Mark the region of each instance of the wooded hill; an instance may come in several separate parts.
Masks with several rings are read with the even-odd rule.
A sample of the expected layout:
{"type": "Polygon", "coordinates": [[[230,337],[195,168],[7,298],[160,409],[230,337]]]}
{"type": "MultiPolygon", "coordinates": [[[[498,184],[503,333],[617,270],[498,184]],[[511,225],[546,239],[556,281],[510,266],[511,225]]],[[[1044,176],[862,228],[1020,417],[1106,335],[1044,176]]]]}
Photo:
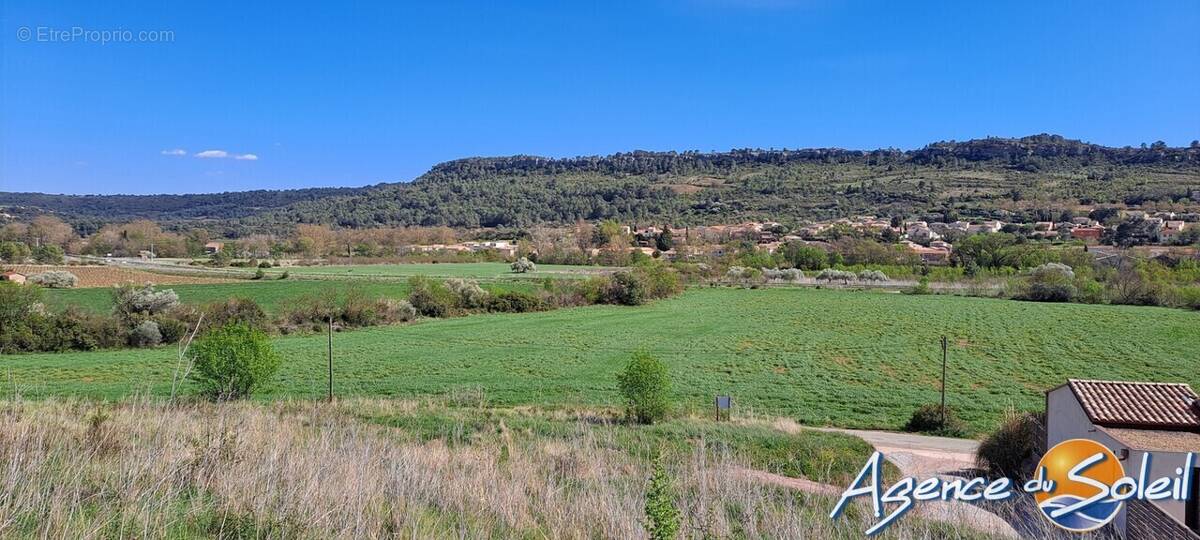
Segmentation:
{"type": "Polygon", "coordinates": [[[205,222],[210,231],[231,235],[285,230],[295,223],[324,223],[344,227],[398,226],[513,227],[613,218],[624,221],[687,224],[730,222],[753,219],[789,222],[862,214],[909,215],[938,212],[977,217],[1054,213],[1080,205],[1117,203],[1162,205],[1189,208],[1200,206],[1200,142],[1183,149],[1156,143],[1136,148],[1103,147],[1050,134],[1014,139],[993,138],[933,143],[919,150],[744,149],[718,153],[680,152],[631,152],[606,156],[553,159],[530,156],[461,159],[440,164],[412,182],[381,184],[363,188],[262,191],[208,195],[125,196],[61,196],[0,192],[0,207],[17,216],[48,212],[58,214],[85,232],[103,222],[151,217],[170,227],[205,222]]]}

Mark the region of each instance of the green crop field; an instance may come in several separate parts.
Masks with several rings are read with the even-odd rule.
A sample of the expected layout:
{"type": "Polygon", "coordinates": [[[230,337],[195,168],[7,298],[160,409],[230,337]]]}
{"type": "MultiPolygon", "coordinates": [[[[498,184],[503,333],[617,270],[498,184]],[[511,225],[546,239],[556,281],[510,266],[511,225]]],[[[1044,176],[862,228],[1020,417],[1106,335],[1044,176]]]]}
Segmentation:
{"type": "MultiPolygon", "coordinates": [[[[715,394],[732,394],[739,412],[789,416],[805,423],[863,427],[898,428],[917,405],[938,399],[940,367],[939,337],[950,337],[948,399],[975,429],[986,429],[1009,407],[1041,409],[1043,391],[1072,378],[1200,382],[1200,313],[1162,308],[1032,303],[988,299],[802,289],[693,289],[676,298],[641,307],[597,306],[541,313],[484,315],[346,332],[335,337],[335,386],[341,395],[392,396],[434,395],[465,388],[480,389],[492,404],[590,405],[616,406],[615,374],[635,349],[661,356],[671,367],[678,402],[687,409],[706,410],[715,394]]],[[[137,392],[168,393],[175,364],[175,347],[148,350],[16,355],[2,359],[5,381],[0,393],[39,397],[63,394],[115,398],[137,392]]],[[[285,363],[274,390],[265,397],[319,397],[325,391],[325,336],[281,337],[276,342],[285,363]]]]}
{"type": "MultiPolygon", "coordinates": [[[[319,294],[327,290],[343,292],[352,288],[361,291],[370,297],[405,298],[410,288],[402,281],[380,281],[356,280],[352,283],[326,280],[269,280],[243,281],[215,284],[166,285],[157,288],[175,290],[183,303],[200,304],[221,301],[231,297],[253,298],[268,314],[275,314],[289,302],[304,296],[319,294]]],[[[61,309],[69,305],[75,305],[94,312],[109,312],[112,307],[112,291],[108,288],[85,288],[81,289],[46,289],[43,294],[44,302],[52,309],[61,309]]],[[[491,290],[531,289],[535,284],[515,282],[483,283],[484,288],[491,290]]]]}
{"type": "Polygon", "coordinates": [[[612,270],[612,268],[597,266],[546,265],[538,264],[536,272],[517,274],[512,272],[508,263],[445,263],[441,264],[427,263],[351,265],[303,266],[269,269],[268,274],[278,274],[286,270],[292,275],[379,277],[405,277],[417,275],[436,277],[453,277],[487,279],[543,277],[568,278],[583,278],[612,270]]]}

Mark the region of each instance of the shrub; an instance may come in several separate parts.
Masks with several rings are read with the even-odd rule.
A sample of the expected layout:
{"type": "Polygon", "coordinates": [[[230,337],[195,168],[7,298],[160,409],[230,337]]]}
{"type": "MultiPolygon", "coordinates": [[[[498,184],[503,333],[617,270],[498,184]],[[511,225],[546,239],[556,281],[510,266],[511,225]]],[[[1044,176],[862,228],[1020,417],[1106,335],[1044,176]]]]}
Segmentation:
{"type": "Polygon", "coordinates": [[[407,301],[387,298],[381,298],[376,301],[376,309],[382,320],[389,322],[406,322],[415,319],[417,315],[417,311],[413,305],[407,301]]]}
{"type": "Polygon", "coordinates": [[[442,284],[421,276],[415,276],[408,281],[411,288],[408,300],[418,313],[427,317],[446,317],[452,314],[456,302],[453,294],[442,284]]]}
{"type": "Polygon", "coordinates": [[[145,320],[131,330],[129,338],[130,345],[137,347],[146,347],[155,346],[162,342],[162,337],[159,326],[156,322],[149,320],[145,320]]]}
{"type": "Polygon", "coordinates": [[[629,418],[639,423],[650,424],[665,417],[669,409],[670,395],[669,373],[665,364],[656,358],[644,352],[634,354],[618,377],[619,389],[626,402],[629,418]]]}
{"type": "Polygon", "coordinates": [[[631,272],[618,272],[608,277],[607,282],[601,290],[599,303],[626,305],[634,306],[644,304],[648,295],[645,283],[631,272]]]}
{"type": "Polygon", "coordinates": [[[522,257],[512,263],[510,267],[512,272],[517,273],[521,273],[536,272],[536,264],[531,261],[526,257],[522,257]]]}
{"type": "Polygon", "coordinates": [[[678,272],[672,268],[660,262],[656,262],[635,269],[633,273],[645,283],[648,297],[654,299],[666,298],[682,293],[683,287],[678,272]]]}
{"type": "Polygon", "coordinates": [[[267,269],[272,268],[273,265],[268,261],[263,261],[258,264],[258,268],[263,269],[267,269]]]}
{"type": "Polygon", "coordinates": [[[266,274],[265,273],[262,268],[260,268],[255,271],[255,273],[251,279],[256,280],[260,280],[264,278],[266,274]]]}
{"type": "Polygon", "coordinates": [[[1073,283],[1075,274],[1071,267],[1060,263],[1049,262],[1038,266],[1032,270],[1029,281],[1028,299],[1037,301],[1056,302],[1068,302],[1076,295],[1076,289],[1073,283]]]}
{"type": "Polygon", "coordinates": [[[207,304],[203,309],[206,326],[210,328],[218,328],[237,323],[244,324],[252,328],[266,330],[269,326],[269,322],[265,312],[258,303],[248,298],[232,297],[223,301],[207,304]]]}
{"type": "Polygon", "coordinates": [[[289,275],[290,275],[288,271],[285,270],[283,273],[281,273],[278,279],[283,280],[288,279],[289,275]]]}
{"type": "Polygon", "coordinates": [[[797,282],[804,278],[803,271],[797,268],[791,268],[789,269],[764,269],[763,274],[766,279],[777,282],[797,282]]]}
{"type": "Polygon", "coordinates": [[[195,360],[195,366],[189,378],[198,384],[202,395],[217,401],[245,398],[264,387],[279,368],[280,358],[274,351],[267,334],[243,324],[231,324],[213,331],[198,340],[192,347],[195,360]]]}
{"type": "Polygon", "coordinates": [[[841,281],[847,284],[851,281],[857,279],[857,275],[853,272],[831,269],[828,268],[821,271],[815,278],[819,281],[823,280],[830,283],[835,280],[841,281]]]}
{"type": "Polygon", "coordinates": [[[977,451],[977,466],[994,476],[1004,476],[1009,478],[1018,479],[1024,475],[1026,463],[1037,455],[1038,443],[1037,439],[1041,432],[1038,419],[1029,413],[1019,413],[1010,409],[1006,413],[1000,426],[981,441],[977,451]]]}
{"type": "Polygon", "coordinates": [[[28,277],[28,281],[47,288],[71,288],[76,286],[78,279],[73,273],[65,271],[48,271],[35,274],[28,277]]]}
{"type": "Polygon", "coordinates": [[[333,289],[325,289],[316,293],[303,295],[283,308],[279,321],[279,331],[286,333],[292,330],[291,325],[300,326],[308,326],[311,330],[316,331],[323,329],[331,317],[338,315],[338,301],[336,293],[333,289]]]}
{"type": "Polygon", "coordinates": [[[887,281],[889,277],[881,271],[875,270],[864,270],[858,273],[858,279],[862,281],[874,282],[887,281]]]}
{"type": "Polygon", "coordinates": [[[162,343],[174,343],[178,342],[191,332],[191,325],[187,322],[178,318],[165,316],[154,319],[159,329],[162,343]]]}
{"type": "Polygon", "coordinates": [[[52,244],[45,244],[32,250],[32,255],[36,262],[43,264],[62,264],[64,260],[64,251],[60,246],[52,244]]]}
{"type": "Polygon", "coordinates": [[[485,307],[489,296],[488,292],[483,289],[473,280],[455,278],[450,279],[445,282],[446,287],[454,297],[457,306],[462,309],[475,309],[485,307]]]}
{"type": "Polygon", "coordinates": [[[1200,286],[1185,286],[1178,289],[1180,305],[1195,310],[1200,310],[1200,286]]]}
{"type": "Polygon", "coordinates": [[[371,326],[379,323],[382,319],[382,315],[377,309],[381,306],[377,301],[370,299],[359,289],[349,289],[339,303],[335,304],[334,313],[335,318],[349,326],[371,326]]]}
{"type": "Polygon", "coordinates": [[[749,278],[749,268],[738,266],[730,266],[727,270],[725,275],[726,279],[733,280],[741,280],[749,278]]]}
{"type": "Polygon", "coordinates": [[[662,464],[661,455],[655,457],[653,462],[651,479],[645,497],[645,527],[649,537],[653,540],[675,540],[678,536],[680,525],[680,512],[675,503],[675,491],[671,481],[662,464]]]}
{"type": "Polygon", "coordinates": [[[114,306],[114,312],[130,320],[140,315],[151,316],[162,313],[179,305],[178,295],[171,289],[156,290],[153,285],[137,286],[127,284],[117,287],[113,290],[114,306]]]}
{"type": "Polygon", "coordinates": [[[913,414],[908,423],[904,426],[904,430],[910,432],[921,432],[953,437],[965,436],[968,431],[964,422],[959,419],[954,409],[950,407],[946,407],[944,423],[942,417],[942,410],[939,404],[927,404],[919,407],[913,414]]]}
{"type": "Polygon", "coordinates": [[[488,311],[497,312],[523,313],[537,311],[543,309],[542,300],[532,294],[516,291],[509,291],[490,296],[487,306],[488,311]]]}
{"type": "Polygon", "coordinates": [[[912,295],[924,295],[933,294],[929,284],[929,280],[927,276],[923,276],[916,285],[902,290],[902,293],[912,295]]]}

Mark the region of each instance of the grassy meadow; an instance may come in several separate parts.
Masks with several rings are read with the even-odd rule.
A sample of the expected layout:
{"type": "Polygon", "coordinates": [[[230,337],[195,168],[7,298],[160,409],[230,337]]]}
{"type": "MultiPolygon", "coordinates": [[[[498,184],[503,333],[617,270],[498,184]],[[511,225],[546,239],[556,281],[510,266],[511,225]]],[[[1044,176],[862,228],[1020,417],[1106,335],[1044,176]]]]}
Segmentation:
{"type": "MultiPolygon", "coordinates": [[[[708,288],[689,290],[682,296],[639,307],[595,306],[538,313],[481,315],[346,332],[335,336],[335,387],[340,396],[409,397],[469,389],[495,405],[617,407],[615,375],[633,351],[644,350],[665,360],[671,367],[677,401],[684,410],[707,411],[715,394],[732,394],[738,411],[784,416],[809,424],[898,429],[918,405],[938,400],[940,368],[939,337],[949,336],[948,400],[976,430],[990,429],[1006,408],[1041,409],[1044,391],[1071,378],[1182,381],[1200,386],[1200,313],[1161,308],[1022,302],[974,298],[804,289],[746,289],[708,288]]],[[[155,349],[16,355],[5,358],[2,396],[80,396],[116,399],[135,393],[168,394],[177,359],[174,346],[155,349]]],[[[325,393],[326,337],[314,335],[276,339],[284,364],[274,388],[264,398],[317,398],[325,393]]]]}

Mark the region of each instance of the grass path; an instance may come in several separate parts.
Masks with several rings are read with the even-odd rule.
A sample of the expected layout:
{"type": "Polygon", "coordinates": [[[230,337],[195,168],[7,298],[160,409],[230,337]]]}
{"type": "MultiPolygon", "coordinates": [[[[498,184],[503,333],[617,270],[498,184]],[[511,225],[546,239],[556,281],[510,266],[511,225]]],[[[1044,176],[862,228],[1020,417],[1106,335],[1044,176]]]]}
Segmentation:
{"type": "MultiPolygon", "coordinates": [[[[918,404],[937,401],[940,371],[939,336],[950,336],[949,400],[977,430],[990,426],[1006,407],[1041,409],[1044,390],[1074,378],[1177,381],[1200,385],[1200,313],[1160,308],[1029,303],[987,299],[799,289],[694,289],[677,298],[642,307],[599,306],[532,314],[486,315],[356,331],[336,336],[335,386],[341,395],[400,396],[439,394],[458,388],[479,388],[495,404],[557,404],[618,405],[614,376],[634,350],[645,350],[669,362],[679,403],[692,410],[707,411],[715,394],[733,395],[739,415],[752,411],[792,417],[804,423],[865,428],[898,428],[918,404]]],[[[16,389],[31,397],[65,394],[115,398],[137,391],[168,392],[176,351],[168,349],[8,356],[0,362],[6,395],[16,389]]],[[[319,397],[325,392],[325,336],[281,337],[275,343],[286,361],[272,396],[319,397]]]]}

